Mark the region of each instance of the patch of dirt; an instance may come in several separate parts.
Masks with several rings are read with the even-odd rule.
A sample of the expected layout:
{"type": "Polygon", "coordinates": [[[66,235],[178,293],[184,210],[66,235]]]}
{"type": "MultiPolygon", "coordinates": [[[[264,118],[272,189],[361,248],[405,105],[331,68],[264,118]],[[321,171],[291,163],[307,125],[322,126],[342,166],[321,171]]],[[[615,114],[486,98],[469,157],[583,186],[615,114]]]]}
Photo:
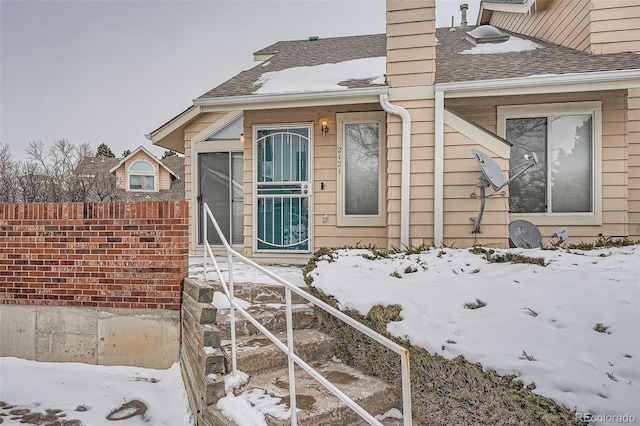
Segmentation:
{"type": "Polygon", "coordinates": [[[107,420],[114,421],[124,420],[138,415],[144,418],[144,415],[148,409],[146,405],[142,402],[138,400],[132,400],[124,403],[119,407],[110,412],[106,417],[107,420]]]}
{"type": "Polygon", "coordinates": [[[46,409],[44,413],[33,411],[29,408],[16,406],[0,400],[0,424],[4,422],[4,417],[10,420],[17,421],[22,424],[45,426],[82,426],[81,421],[76,419],[65,419],[66,415],[62,410],[56,409],[46,409]]]}

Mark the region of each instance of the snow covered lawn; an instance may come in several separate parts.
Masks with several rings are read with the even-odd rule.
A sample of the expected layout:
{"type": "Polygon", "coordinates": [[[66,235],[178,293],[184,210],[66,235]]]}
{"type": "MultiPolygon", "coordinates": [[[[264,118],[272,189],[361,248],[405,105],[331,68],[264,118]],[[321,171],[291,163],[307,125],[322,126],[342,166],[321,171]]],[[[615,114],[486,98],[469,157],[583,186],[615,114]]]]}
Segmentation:
{"type": "Polygon", "coordinates": [[[10,357],[2,357],[0,361],[0,421],[1,425],[37,424],[44,425],[53,424],[66,426],[111,424],[114,419],[119,426],[149,425],[188,426],[193,425],[185,390],[178,364],[174,364],[170,369],[162,370],[123,366],[103,366],[78,363],[50,363],[31,361],[10,357]]]}
{"type": "Polygon", "coordinates": [[[320,260],[312,274],[315,286],[338,300],[342,308],[356,309],[365,316],[373,305],[400,304],[402,320],[390,323],[387,329],[393,335],[409,339],[412,344],[449,359],[462,355],[472,363],[480,362],[485,370],[492,369],[503,375],[516,375],[526,385],[535,383],[535,391],[581,413],[593,413],[603,424],[623,417],[640,419],[640,247],[636,246],[582,251],[523,249],[496,250],[496,254],[509,253],[544,259],[545,266],[530,264],[489,263],[483,254],[473,254],[467,249],[434,249],[417,254],[372,259],[370,250],[337,250],[333,259],[320,260]]]}

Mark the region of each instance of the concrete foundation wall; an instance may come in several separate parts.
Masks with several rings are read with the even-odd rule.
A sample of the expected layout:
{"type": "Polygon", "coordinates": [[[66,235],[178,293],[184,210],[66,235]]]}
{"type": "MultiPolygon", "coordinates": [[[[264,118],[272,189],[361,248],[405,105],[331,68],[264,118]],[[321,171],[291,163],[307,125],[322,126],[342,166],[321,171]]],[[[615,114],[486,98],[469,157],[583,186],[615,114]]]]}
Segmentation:
{"type": "Polygon", "coordinates": [[[33,360],[49,362],[79,362],[106,365],[128,365],[161,369],[168,368],[179,359],[180,335],[180,312],[176,310],[153,309],[128,309],[81,307],[5,305],[0,304],[0,357],[10,356],[33,360]]]}

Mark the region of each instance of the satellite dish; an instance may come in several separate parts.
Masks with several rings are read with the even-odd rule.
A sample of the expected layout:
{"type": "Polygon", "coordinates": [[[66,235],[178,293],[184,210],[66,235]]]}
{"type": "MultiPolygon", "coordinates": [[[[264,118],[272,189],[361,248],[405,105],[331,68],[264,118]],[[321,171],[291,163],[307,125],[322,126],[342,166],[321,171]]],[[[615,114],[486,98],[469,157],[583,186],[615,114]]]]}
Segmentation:
{"type": "Polygon", "coordinates": [[[540,247],[542,242],[541,234],[537,227],[529,221],[523,220],[517,220],[509,223],[509,235],[511,243],[516,247],[521,248],[531,248],[540,247]]]}
{"type": "Polygon", "coordinates": [[[549,235],[552,238],[556,238],[559,240],[555,242],[552,245],[557,246],[561,244],[568,239],[569,235],[568,233],[568,229],[565,227],[561,227],[549,235]]]}
{"type": "Polygon", "coordinates": [[[471,219],[474,223],[474,227],[471,233],[480,233],[480,225],[485,205],[486,198],[498,195],[503,196],[507,195],[504,192],[498,193],[499,190],[508,185],[508,184],[530,168],[537,164],[538,160],[535,153],[528,154],[524,156],[528,163],[519,171],[509,179],[505,181],[501,167],[490,157],[486,154],[473,148],[472,153],[482,171],[482,173],[476,186],[480,191],[479,195],[474,192],[469,196],[472,198],[479,198],[481,203],[479,212],[477,217],[471,219]],[[492,186],[494,191],[492,194],[486,195],[486,187],[492,186]]]}
{"type": "Polygon", "coordinates": [[[505,182],[502,169],[492,158],[481,152],[474,149],[472,149],[472,153],[482,170],[484,177],[487,179],[494,189],[496,191],[503,187],[505,182]]]}

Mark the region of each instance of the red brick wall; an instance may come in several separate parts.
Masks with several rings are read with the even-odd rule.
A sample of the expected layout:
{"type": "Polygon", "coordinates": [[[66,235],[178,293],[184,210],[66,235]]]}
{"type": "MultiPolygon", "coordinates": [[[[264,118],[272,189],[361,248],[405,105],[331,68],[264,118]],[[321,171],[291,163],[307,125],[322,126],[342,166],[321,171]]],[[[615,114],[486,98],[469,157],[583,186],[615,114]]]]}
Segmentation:
{"type": "Polygon", "coordinates": [[[146,202],[20,204],[0,204],[0,304],[82,306],[120,308],[179,309],[182,281],[188,272],[188,206],[186,201],[150,201],[146,202]]]}

